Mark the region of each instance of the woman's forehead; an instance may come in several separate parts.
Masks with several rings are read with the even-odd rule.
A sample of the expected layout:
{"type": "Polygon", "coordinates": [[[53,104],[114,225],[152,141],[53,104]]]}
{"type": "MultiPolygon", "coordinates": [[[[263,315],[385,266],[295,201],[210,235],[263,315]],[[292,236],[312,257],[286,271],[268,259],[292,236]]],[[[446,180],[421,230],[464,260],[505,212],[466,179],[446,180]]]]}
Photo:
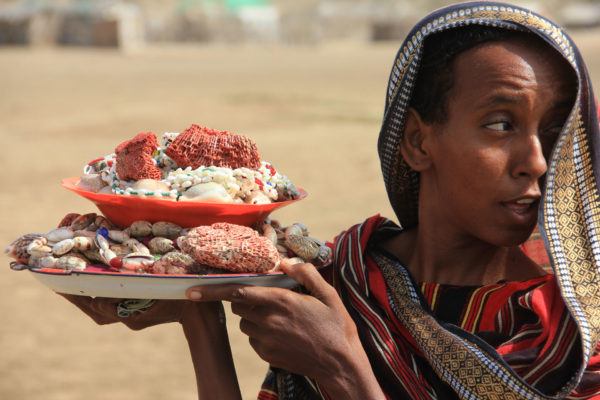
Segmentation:
{"type": "Polygon", "coordinates": [[[458,55],[454,62],[454,89],[461,90],[470,87],[479,92],[485,92],[493,87],[502,86],[510,89],[551,90],[558,97],[574,98],[576,89],[574,72],[568,63],[549,46],[541,46],[535,41],[510,39],[483,43],[458,55]]]}

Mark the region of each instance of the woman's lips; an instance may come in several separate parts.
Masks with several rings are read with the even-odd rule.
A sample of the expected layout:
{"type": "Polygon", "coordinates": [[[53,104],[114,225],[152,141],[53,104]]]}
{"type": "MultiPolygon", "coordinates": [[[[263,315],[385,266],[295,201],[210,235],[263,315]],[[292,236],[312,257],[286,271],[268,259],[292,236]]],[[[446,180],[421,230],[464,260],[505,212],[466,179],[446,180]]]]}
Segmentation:
{"type": "Polygon", "coordinates": [[[540,199],[537,198],[524,198],[515,200],[501,203],[509,209],[514,212],[518,214],[527,214],[537,209],[537,205],[540,199]]]}

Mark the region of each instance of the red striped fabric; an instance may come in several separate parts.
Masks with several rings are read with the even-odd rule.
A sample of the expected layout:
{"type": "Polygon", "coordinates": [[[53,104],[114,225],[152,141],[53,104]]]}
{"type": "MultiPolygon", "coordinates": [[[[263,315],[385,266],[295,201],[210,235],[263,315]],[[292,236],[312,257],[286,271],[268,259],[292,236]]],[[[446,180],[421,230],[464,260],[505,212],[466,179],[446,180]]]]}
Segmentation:
{"type": "MultiPolygon", "coordinates": [[[[445,321],[463,329],[465,338],[475,336],[488,342],[512,369],[528,384],[542,391],[553,388],[575,370],[580,356],[575,352],[579,339],[575,325],[562,300],[554,276],[548,275],[522,282],[503,282],[493,285],[469,288],[465,300],[458,307],[456,321],[445,321]]],[[[355,322],[361,339],[380,384],[390,399],[449,399],[460,398],[436,373],[411,335],[397,316],[401,310],[395,309],[388,296],[389,286],[379,268],[370,255],[380,237],[401,232],[390,221],[375,216],[337,237],[334,246],[334,263],[329,271],[331,280],[355,322]]],[[[271,370],[258,397],[262,400],[283,399],[324,399],[325,395],[317,390],[318,385],[306,377],[297,376],[281,370],[271,370]]],[[[568,398],[579,399],[600,398],[600,356],[597,349],[578,387],[568,398]]],[[[452,287],[436,284],[422,283],[414,286],[416,295],[422,298],[424,307],[430,306],[430,312],[435,316],[441,303],[447,304],[446,292],[451,291],[452,287]]]]}

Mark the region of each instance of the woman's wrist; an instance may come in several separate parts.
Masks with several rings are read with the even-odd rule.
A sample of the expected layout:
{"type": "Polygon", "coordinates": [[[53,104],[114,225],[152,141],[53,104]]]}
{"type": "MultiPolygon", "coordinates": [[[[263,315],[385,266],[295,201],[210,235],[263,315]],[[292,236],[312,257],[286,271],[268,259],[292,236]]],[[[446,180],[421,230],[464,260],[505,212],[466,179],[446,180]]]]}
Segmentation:
{"type": "Polygon", "coordinates": [[[185,307],[180,321],[188,344],[195,372],[199,399],[240,399],[241,396],[231,352],[225,320],[225,314],[221,303],[201,303],[191,302],[185,307]]]}
{"type": "Polygon", "coordinates": [[[341,352],[334,357],[334,367],[330,367],[325,371],[325,375],[317,380],[331,398],[336,399],[340,398],[351,400],[355,399],[359,400],[385,400],[386,398],[376,378],[364,349],[357,335],[348,346],[346,350],[341,352]]]}

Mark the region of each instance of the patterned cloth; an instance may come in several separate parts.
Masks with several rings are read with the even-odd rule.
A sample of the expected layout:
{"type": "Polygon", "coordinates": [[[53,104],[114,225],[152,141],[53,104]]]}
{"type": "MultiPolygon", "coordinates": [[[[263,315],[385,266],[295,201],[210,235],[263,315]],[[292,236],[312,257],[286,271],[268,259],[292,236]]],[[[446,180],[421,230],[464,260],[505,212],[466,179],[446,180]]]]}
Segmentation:
{"type": "MultiPolygon", "coordinates": [[[[410,33],[397,54],[389,80],[384,119],[378,145],[383,175],[389,198],[403,229],[380,217],[374,217],[340,235],[335,241],[331,280],[354,321],[376,376],[388,398],[435,399],[523,399],[600,398],[600,357],[597,352],[600,329],[600,251],[599,242],[600,212],[598,186],[600,154],[597,110],[589,78],[577,48],[561,29],[541,16],[518,7],[492,2],[472,2],[443,8],[426,17],[410,33]],[[579,85],[575,104],[560,134],[549,162],[545,190],[539,217],[539,238],[543,241],[549,266],[555,274],[519,283],[510,282],[476,288],[456,288],[416,283],[402,265],[379,248],[378,243],[417,224],[418,175],[403,160],[399,152],[405,117],[422,54],[423,42],[429,34],[471,24],[476,24],[535,33],[563,55],[576,73],[579,85]],[[440,296],[445,298],[441,309],[440,296]]],[[[315,380],[271,368],[258,399],[328,399],[315,380]]]]}

